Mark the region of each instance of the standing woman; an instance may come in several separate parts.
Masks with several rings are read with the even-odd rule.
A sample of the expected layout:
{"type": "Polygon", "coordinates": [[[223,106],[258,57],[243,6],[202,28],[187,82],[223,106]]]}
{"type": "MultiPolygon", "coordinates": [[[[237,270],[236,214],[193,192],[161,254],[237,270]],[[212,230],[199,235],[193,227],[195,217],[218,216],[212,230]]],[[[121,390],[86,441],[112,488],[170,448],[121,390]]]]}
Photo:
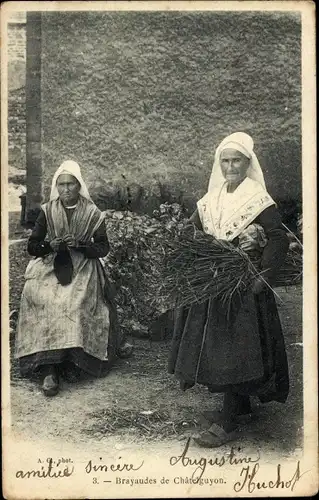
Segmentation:
{"type": "Polygon", "coordinates": [[[113,304],[109,286],[99,258],[106,256],[109,250],[109,245],[105,228],[104,215],[96,206],[91,199],[81,174],[79,165],[72,161],[66,161],[58,169],[53,178],[49,202],[43,205],[28,243],[28,252],[35,258],[29,262],[25,275],[25,286],[22,294],[16,342],[16,356],[19,360],[21,373],[26,376],[39,374],[43,380],[42,388],[45,396],[53,396],[58,393],[61,373],[69,380],[83,371],[95,376],[105,375],[110,369],[117,354],[129,355],[130,346],[122,344],[116,322],[116,312],[113,304]]]}
{"type": "Polygon", "coordinates": [[[236,423],[251,415],[250,395],[258,396],[262,402],[276,401],[284,403],[287,399],[289,388],[288,367],[282,330],[274,296],[270,287],[274,284],[277,272],[285,259],[289,243],[274,201],[267,192],[262,171],[253,149],[253,140],[248,134],[237,132],[224,139],[217,149],[208,192],[197,204],[197,210],[190,219],[198,228],[218,239],[228,241],[241,248],[258,261],[263,278],[256,278],[251,289],[243,294],[239,303],[232,307],[229,317],[227,307],[217,300],[210,299],[203,303],[179,309],[177,314],[169,363],[169,372],[175,374],[184,390],[198,383],[207,386],[210,392],[224,393],[223,410],[203,413],[207,428],[195,441],[202,447],[218,447],[236,438],[236,423]]]}

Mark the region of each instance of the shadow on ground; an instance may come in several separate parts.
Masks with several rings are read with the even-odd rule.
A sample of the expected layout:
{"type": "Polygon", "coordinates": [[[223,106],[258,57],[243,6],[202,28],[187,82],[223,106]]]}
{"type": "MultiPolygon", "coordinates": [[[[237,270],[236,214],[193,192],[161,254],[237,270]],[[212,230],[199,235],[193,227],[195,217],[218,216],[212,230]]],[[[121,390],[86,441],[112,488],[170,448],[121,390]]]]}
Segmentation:
{"type": "MultiPolygon", "coordinates": [[[[122,440],[128,439],[137,440],[181,440],[199,430],[198,417],[203,410],[219,408],[221,404],[221,395],[212,395],[203,387],[198,386],[186,392],[180,390],[178,381],[167,373],[169,342],[156,342],[145,339],[133,339],[135,346],[134,356],[127,360],[119,360],[109,375],[103,379],[86,379],[76,384],[63,383],[61,393],[55,398],[44,398],[37,383],[20,378],[17,364],[13,359],[14,332],[17,318],[25,268],[29,259],[25,242],[10,246],[10,305],[12,330],[10,334],[11,354],[11,383],[12,423],[16,431],[39,438],[56,438],[71,442],[94,442],[112,436],[122,440]]],[[[290,374],[290,394],[286,404],[273,403],[259,405],[257,399],[253,401],[258,418],[239,433],[239,441],[258,448],[281,451],[288,454],[302,445],[303,410],[302,391],[303,382],[302,367],[302,288],[276,289],[281,299],[278,305],[283,327],[288,355],[290,374]]]]}

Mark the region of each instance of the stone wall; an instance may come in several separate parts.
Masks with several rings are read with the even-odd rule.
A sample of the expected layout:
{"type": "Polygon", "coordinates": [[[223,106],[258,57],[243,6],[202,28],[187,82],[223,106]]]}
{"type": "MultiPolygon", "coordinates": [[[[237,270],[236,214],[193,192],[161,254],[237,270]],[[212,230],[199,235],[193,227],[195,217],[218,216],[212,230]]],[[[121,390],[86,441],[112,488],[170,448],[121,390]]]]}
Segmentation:
{"type": "Polygon", "coordinates": [[[79,162],[95,200],[110,206],[115,193],[125,193],[129,190],[139,193],[141,206],[165,189],[194,206],[195,200],[205,192],[211,168],[214,148],[225,135],[236,130],[246,131],[253,136],[270,192],[279,202],[291,199],[295,201],[301,199],[301,139],[300,18],[288,13],[177,13],[45,12],[42,17],[42,153],[44,169],[44,186],[46,195],[53,172],[64,158],[72,158],[79,162]]]}
{"type": "Polygon", "coordinates": [[[12,22],[8,24],[8,135],[9,157],[9,164],[17,168],[26,169],[26,127],[25,104],[26,63],[26,27],[25,20],[22,15],[16,22],[12,22]]]}
{"type": "Polygon", "coordinates": [[[18,60],[25,61],[26,57],[26,27],[25,22],[20,22],[16,23],[8,23],[8,56],[11,61],[18,60]]]}
{"type": "Polygon", "coordinates": [[[26,169],[26,127],[25,104],[25,87],[21,87],[20,89],[10,90],[8,94],[8,144],[9,164],[17,168],[22,169],[26,169]]]}

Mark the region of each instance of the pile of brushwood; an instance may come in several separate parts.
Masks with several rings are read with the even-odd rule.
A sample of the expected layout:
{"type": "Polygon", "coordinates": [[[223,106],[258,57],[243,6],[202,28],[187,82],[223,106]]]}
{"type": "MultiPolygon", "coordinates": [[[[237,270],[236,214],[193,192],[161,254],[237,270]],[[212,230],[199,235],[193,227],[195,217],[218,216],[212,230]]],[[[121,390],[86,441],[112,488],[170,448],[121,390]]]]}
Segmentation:
{"type": "Polygon", "coordinates": [[[159,293],[163,281],[165,260],[175,242],[178,240],[187,220],[185,212],[179,204],[175,203],[171,204],[165,203],[153,212],[153,217],[125,211],[106,210],[106,227],[111,249],[108,255],[103,261],[106,272],[115,291],[115,301],[117,306],[119,321],[125,333],[148,337],[150,326],[165,312],[174,308],[170,298],[159,293]]]}
{"type": "MultiPolygon", "coordinates": [[[[251,282],[260,272],[243,251],[226,242],[220,242],[198,230],[187,222],[186,214],[178,203],[166,204],[160,206],[159,210],[154,212],[152,217],[135,213],[110,210],[106,212],[106,224],[111,251],[103,261],[106,272],[115,290],[115,299],[121,326],[126,333],[141,336],[148,336],[150,327],[162,314],[175,308],[177,304],[187,305],[204,300],[209,296],[214,296],[225,302],[229,302],[234,296],[249,286],[251,282]]],[[[288,254],[277,281],[277,286],[287,286],[300,283],[302,278],[302,245],[299,239],[287,229],[290,245],[288,254]]]]}

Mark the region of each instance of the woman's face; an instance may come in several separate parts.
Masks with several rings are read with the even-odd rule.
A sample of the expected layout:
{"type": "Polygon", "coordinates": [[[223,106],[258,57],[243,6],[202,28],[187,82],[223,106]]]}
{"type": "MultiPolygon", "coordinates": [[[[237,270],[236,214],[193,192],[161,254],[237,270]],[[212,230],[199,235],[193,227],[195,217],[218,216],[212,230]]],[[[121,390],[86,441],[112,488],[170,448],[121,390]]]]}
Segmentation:
{"type": "Polygon", "coordinates": [[[236,185],[240,184],[245,178],[247,173],[247,170],[250,164],[250,159],[240,152],[234,149],[225,149],[221,154],[220,158],[220,162],[222,173],[225,178],[229,184],[236,185]]]}
{"type": "Polygon", "coordinates": [[[61,174],[57,180],[57,189],[61,200],[65,205],[70,206],[76,203],[79,197],[80,185],[76,178],[71,175],[67,174],[61,174]]]}

